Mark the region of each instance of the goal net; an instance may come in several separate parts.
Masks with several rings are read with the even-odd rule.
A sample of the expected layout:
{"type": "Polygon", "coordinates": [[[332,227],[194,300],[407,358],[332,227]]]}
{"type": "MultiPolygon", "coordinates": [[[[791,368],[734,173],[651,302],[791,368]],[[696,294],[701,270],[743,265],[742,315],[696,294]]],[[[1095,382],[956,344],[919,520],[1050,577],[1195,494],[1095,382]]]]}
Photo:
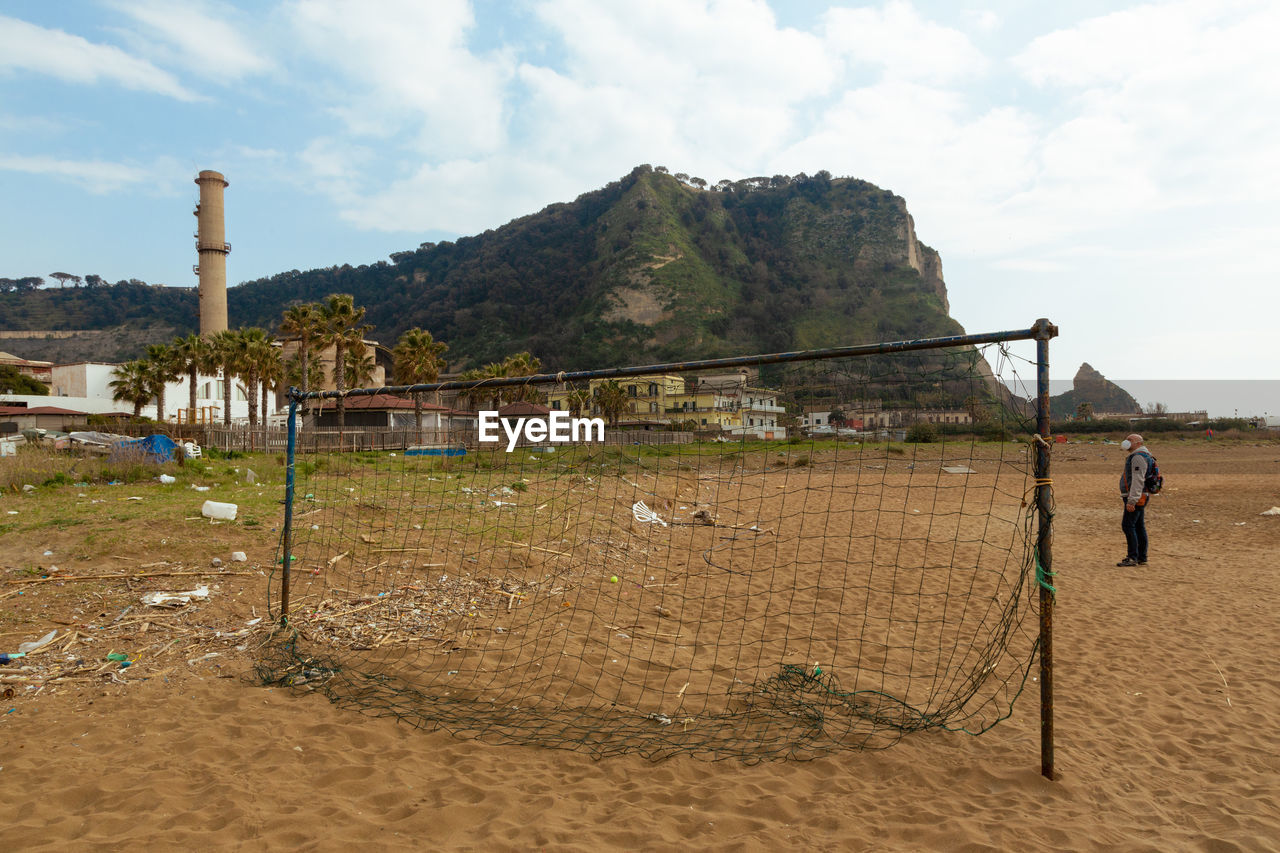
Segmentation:
{"type": "Polygon", "coordinates": [[[1008,716],[1034,661],[1036,598],[1031,422],[1006,387],[1015,363],[999,343],[729,366],[663,365],[628,375],[553,376],[430,385],[428,441],[396,450],[301,453],[295,457],[290,524],[271,583],[272,613],[281,624],[258,664],[262,682],[321,692],[344,706],[488,741],[559,746],[593,753],[692,754],[707,758],[807,758],[835,749],[883,747],[921,728],[981,732],[1008,716]],[[604,425],[569,442],[538,440],[539,427],[596,418],[604,425]]]}

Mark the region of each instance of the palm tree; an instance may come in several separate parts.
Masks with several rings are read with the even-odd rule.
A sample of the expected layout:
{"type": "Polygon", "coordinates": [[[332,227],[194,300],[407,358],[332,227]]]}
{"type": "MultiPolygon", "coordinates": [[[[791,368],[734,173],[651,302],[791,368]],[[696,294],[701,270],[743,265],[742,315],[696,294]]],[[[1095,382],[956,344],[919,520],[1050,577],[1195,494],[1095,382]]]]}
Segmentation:
{"type": "Polygon", "coordinates": [[[622,414],[627,411],[628,403],[628,396],[616,380],[609,380],[596,387],[595,395],[595,404],[599,409],[602,415],[610,426],[616,426],[622,414]]]}
{"type": "Polygon", "coordinates": [[[180,375],[182,365],[174,348],[165,344],[155,344],[147,346],[147,356],[144,362],[147,366],[147,370],[157,402],[157,421],[165,422],[166,387],[169,382],[177,379],[180,375]]]}
{"type": "Polygon", "coordinates": [[[242,369],[239,359],[238,331],[233,330],[223,330],[213,334],[209,339],[213,361],[222,373],[223,407],[223,426],[231,426],[231,401],[233,377],[239,374],[242,369]]]}
{"type": "Polygon", "coordinates": [[[192,422],[196,420],[197,400],[197,387],[200,374],[212,372],[215,368],[208,340],[193,333],[184,337],[175,339],[171,346],[175,352],[180,366],[180,372],[186,373],[189,383],[189,417],[192,422]]]}
{"type": "Polygon", "coordinates": [[[345,355],[344,378],[347,386],[351,388],[364,387],[368,386],[371,382],[377,366],[375,358],[371,349],[364,341],[360,340],[351,342],[345,355]]]}
{"type": "Polygon", "coordinates": [[[580,417],[584,410],[589,410],[591,402],[591,396],[589,391],[585,389],[580,388],[570,391],[566,396],[566,402],[569,412],[572,417],[580,417]]]}
{"type": "MultiPolygon", "coordinates": [[[[501,362],[491,363],[481,369],[481,378],[486,379],[494,379],[507,377],[511,368],[510,359],[501,362]]],[[[502,387],[491,387],[487,389],[491,407],[497,410],[506,400],[506,389],[502,387]]]]}
{"type": "Polygon", "coordinates": [[[346,351],[354,343],[362,342],[365,334],[371,327],[362,323],[366,309],[354,305],[353,297],[349,294],[334,294],[329,296],[320,311],[322,321],[319,342],[324,347],[333,347],[335,352],[333,374],[334,387],[338,393],[337,402],[338,424],[340,432],[345,426],[345,401],[342,395],[346,388],[345,377],[346,351]]]}
{"type": "Polygon", "coordinates": [[[324,383],[324,370],[323,365],[319,359],[307,360],[305,380],[302,371],[303,358],[301,352],[295,352],[283,363],[284,375],[284,381],[293,386],[300,389],[304,387],[317,388],[324,383]]]}
{"type": "Polygon", "coordinates": [[[459,379],[474,383],[458,394],[458,399],[472,410],[477,410],[488,395],[488,390],[483,383],[489,377],[484,369],[472,368],[460,374],[459,379]]]}
{"type": "Polygon", "coordinates": [[[268,404],[269,392],[277,390],[283,381],[285,368],[282,357],[282,348],[277,344],[272,344],[269,356],[265,353],[259,365],[261,388],[261,407],[263,423],[266,424],[268,416],[271,410],[268,404]]]}
{"type": "Polygon", "coordinates": [[[321,314],[321,306],[316,303],[305,303],[292,306],[285,310],[280,328],[280,335],[283,340],[296,341],[298,345],[296,356],[301,365],[298,374],[298,387],[305,395],[312,386],[319,384],[323,381],[312,383],[314,373],[311,368],[310,360],[320,336],[323,320],[321,314]]]}
{"type": "Polygon", "coordinates": [[[274,348],[267,332],[261,328],[252,327],[235,330],[233,340],[233,357],[235,368],[245,380],[249,412],[249,424],[251,429],[256,428],[258,419],[258,390],[263,364],[274,358],[274,348]]]}
{"type": "Polygon", "coordinates": [[[110,386],[113,390],[113,401],[128,401],[134,406],[133,413],[134,418],[140,418],[142,406],[149,402],[153,396],[150,369],[144,360],[134,360],[117,365],[111,374],[116,377],[109,382],[110,386]]]}
{"type": "MultiPolygon", "coordinates": [[[[412,328],[403,333],[392,351],[395,382],[401,384],[433,383],[437,381],[441,370],[446,364],[442,356],[448,349],[447,344],[435,341],[430,332],[419,328],[412,328]]],[[[413,392],[415,408],[415,425],[418,443],[422,442],[422,406],[420,392],[413,392]]],[[[433,403],[438,404],[438,392],[433,391],[433,403]]]]}
{"type": "MultiPolygon", "coordinates": [[[[505,358],[502,364],[503,371],[501,375],[509,377],[531,376],[538,373],[542,366],[539,358],[534,357],[528,352],[522,352],[505,358]]],[[[524,400],[537,401],[543,396],[534,386],[526,385],[515,385],[504,389],[503,399],[508,402],[524,400]]]]}

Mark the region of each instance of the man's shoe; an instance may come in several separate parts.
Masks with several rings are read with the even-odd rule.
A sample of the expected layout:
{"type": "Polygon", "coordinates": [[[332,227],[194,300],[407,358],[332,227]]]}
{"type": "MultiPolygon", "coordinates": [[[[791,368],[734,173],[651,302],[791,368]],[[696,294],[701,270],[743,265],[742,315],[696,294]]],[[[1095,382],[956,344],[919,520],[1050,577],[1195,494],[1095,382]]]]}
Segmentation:
{"type": "Polygon", "coordinates": [[[1148,560],[1144,559],[1140,559],[1136,561],[1137,565],[1142,566],[1148,565],[1147,564],[1148,560]]]}
{"type": "Polygon", "coordinates": [[[1130,557],[1126,557],[1115,565],[1118,567],[1131,567],[1141,565],[1138,561],[1130,557]]]}

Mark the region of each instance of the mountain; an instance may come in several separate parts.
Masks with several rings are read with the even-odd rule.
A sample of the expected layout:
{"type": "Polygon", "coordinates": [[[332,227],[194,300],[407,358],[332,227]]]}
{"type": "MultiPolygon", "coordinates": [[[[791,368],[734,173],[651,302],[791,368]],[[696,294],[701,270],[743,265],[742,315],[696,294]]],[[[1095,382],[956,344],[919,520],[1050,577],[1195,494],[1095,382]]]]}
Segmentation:
{"type": "MultiPolygon", "coordinates": [[[[421,326],[449,344],[450,369],[479,365],[527,349],[553,370],[743,354],[963,333],[950,317],[939,255],[917,239],[904,199],[864,181],[828,174],[758,177],[703,190],[704,182],[641,165],[619,181],[481,234],[394,254],[389,262],[284,273],[228,288],[228,308],[233,325],[275,328],[286,305],[347,292],[366,308],[373,338],[390,346],[406,328],[421,326]]],[[[7,329],[165,329],[161,341],[198,327],[195,289],[155,288],[138,281],[103,285],[97,287],[0,293],[0,323],[7,329]]],[[[37,341],[7,340],[6,349],[24,348],[40,358],[37,341]]]]}
{"type": "Polygon", "coordinates": [[[1074,378],[1072,390],[1050,398],[1050,409],[1054,418],[1074,417],[1080,404],[1089,403],[1095,416],[1110,414],[1141,414],[1141,406],[1131,395],[1119,386],[1111,382],[1087,363],[1083,363],[1074,378]]]}

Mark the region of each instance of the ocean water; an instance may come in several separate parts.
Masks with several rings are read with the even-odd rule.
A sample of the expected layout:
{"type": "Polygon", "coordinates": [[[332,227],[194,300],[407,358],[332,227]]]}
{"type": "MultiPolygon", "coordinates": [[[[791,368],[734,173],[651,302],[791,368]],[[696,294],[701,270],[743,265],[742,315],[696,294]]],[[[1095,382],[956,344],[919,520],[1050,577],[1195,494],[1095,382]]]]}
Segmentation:
{"type": "MultiPolygon", "coordinates": [[[[1207,411],[1210,418],[1231,417],[1253,418],[1266,417],[1280,417],[1280,380],[1249,380],[1227,379],[1215,380],[1125,379],[1110,379],[1116,384],[1133,396],[1146,410],[1156,404],[1163,404],[1168,412],[1207,411]]],[[[1024,382],[1008,383],[1016,395],[1030,399],[1034,395],[1034,386],[1024,382]]],[[[1055,395],[1071,390],[1073,386],[1072,380],[1050,379],[1050,394],[1055,395]]]]}

